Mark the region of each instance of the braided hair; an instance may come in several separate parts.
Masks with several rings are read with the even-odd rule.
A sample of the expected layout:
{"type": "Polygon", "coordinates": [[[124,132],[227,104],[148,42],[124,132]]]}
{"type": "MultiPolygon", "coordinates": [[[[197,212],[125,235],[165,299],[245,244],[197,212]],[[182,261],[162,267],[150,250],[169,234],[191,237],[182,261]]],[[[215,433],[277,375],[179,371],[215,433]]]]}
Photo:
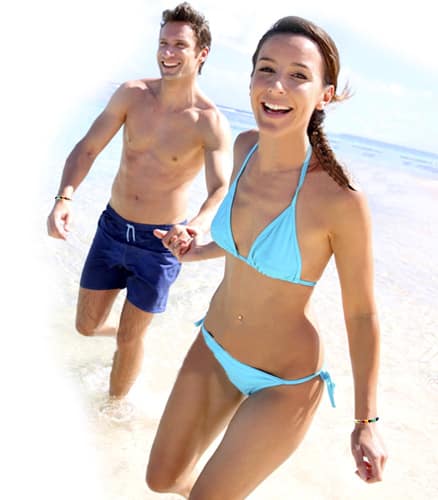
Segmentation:
{"type": "Polygon", "coordinates": [[[337,159],[334,152],[330,146],[328,138],[323,129],[323,123],[325,116],[325,112],[322,110],[314,110],[309,123],[307,131],[313,150],[321,166],[334,180],[336,182],[342,187],[347,187],[351,188],[351,182],[349,176],[337,159]]]}
{"type": "MultiPolygon", "coordinates": [[[[267,40],[276,34],[295,34],[304,36],[317,44],[324,62],[324,80],[326,85],[333,85],[335,91],[331,102],[340,102],[350,97],[350,92],[347,85],[340,94],[336,93],[337,83],[340,67],[340,58],[336,45],[329,35],[321,28],[308,20],[295,16],[289,16],[280,19],[262,36],[252,57],[253,71],[256,65],[260,49],[267,40]]],[[[314,152],[321,166],[336,183],[345,188],[351,188],[349,176],[344,168],[337,159],[323,128],[323,124],[325,117],[325,111],[315,109],[312,115],[307,129],[307,133],[314,152]]]]}

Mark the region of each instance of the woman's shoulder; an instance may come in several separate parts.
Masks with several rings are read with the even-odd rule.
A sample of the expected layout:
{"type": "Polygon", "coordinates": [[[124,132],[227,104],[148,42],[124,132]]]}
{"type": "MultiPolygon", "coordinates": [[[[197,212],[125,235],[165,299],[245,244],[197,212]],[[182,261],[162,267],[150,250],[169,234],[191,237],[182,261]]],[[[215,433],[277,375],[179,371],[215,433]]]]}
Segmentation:
{"type": "Polygon", "coordinates": [[[370,212],[366,194],[357,183],[348,187],[335,186],[331,191],[329,212],[333,223],[333,227],[341,228],[362,227],[369,224],[370,212]]]}
{"type": "Polygon", "coordinates": [[[252,129],[240,133],[237,136],[234,143],[234,154],[245,154],[257,143],[258,139],[258,130],[252,129]]]}
{"type": "Polygon", "coordinates": [[[327,172],[318,165],[308,172],[307,190],[309,196],[308,200],[317,208],[318,213],[322,214],[328,226],[332,227],[336,227],[340,224],[345,224],[354,223],[363,218],[368,212],[368,204],[366,194],[361,187],[358,182],[351,181],[349,186],[342,186],[335,181],[327,172]]]}

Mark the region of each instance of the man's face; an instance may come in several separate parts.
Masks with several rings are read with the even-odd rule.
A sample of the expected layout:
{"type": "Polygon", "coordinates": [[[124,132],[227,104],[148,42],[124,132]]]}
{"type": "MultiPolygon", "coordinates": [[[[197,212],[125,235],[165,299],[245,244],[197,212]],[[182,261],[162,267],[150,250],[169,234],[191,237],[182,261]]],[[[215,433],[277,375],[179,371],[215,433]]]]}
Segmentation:
{"type": "Polygon", "coordinates": [[[191,27],[188,23],[180,22],[169,22],[160,29],[159,44],[157,55],[157,60],[162,78],[167,79],[175,79],[183,77],[194,77],[198,72],[199,66],[205,59],[208,53],[208,49],[200,49],[197,45],[196,37],[191,27]]]}

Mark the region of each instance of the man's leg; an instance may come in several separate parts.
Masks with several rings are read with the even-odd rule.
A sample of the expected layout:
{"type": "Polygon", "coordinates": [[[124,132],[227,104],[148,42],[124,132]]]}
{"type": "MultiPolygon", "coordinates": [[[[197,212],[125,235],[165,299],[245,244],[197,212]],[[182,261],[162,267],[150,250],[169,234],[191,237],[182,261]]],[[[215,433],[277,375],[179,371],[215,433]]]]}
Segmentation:
{"type": "Polygon", "coordinates": [[[144,354],[143,339],[147,329],[154,315],[138,308],[126,300],[123,307],[118,326],[108,322],[108,317],[115,300],[120,290],[93,290],[80,288],[77,308],[76,327],[80,334],[87,336],[116,336],[117,342],[117,348],[114,357],[110,380],[110,397],[121,398],[125,396],[135,381],[140,371],[144,354]]]}
{"type": "Polygon", "coordinates": [[[122,398],[127,395],[140,372],[143,361],[144,352],[143,341],[146,331],[151,322],[154,315],[151,313],[143,311],[126,300],[120,318],[119,328],[117,334],[117,349],[114,355],[113,367],[111,371],[110,386],[110,396],[117,398],[122,398]]]}
{"type": "Polygon", "coordinates": [[[113,364],[110,379],[110,396],[117,398],[122,398],[127,395],[130,389],[134,383],[141,369],[144,355],[144,347],[143,342],[146,331],[153,318],[154,314],[139,309],[127,300],[125,300],[120,320],[117,336],[117,349],[114,356],[113,364]]]}
{"type": "Polygon", "coordinates": [[[79,291],[76,316],[76,328],[79,333],[86,336],[93,336],[97,335],[110,336],[115,336],[117,332],[117,325],[108,322],[108,318],[115,300],[121,289],[101,290],[93,290],[80,287],[79,291]]]}

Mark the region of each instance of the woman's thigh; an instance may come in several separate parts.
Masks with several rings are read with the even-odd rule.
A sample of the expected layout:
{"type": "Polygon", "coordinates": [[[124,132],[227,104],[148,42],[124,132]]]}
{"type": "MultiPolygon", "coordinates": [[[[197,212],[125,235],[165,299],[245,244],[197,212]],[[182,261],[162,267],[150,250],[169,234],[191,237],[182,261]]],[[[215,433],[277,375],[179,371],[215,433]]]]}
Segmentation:
{"type": "Polygon", "coordinates": [[[201,334],[199,334],[187,354],[170,395],[159,425],[151,451],[147,474],[149,483],[167,485],[184,475],[190,474],[200,457],[229,421],[244,397],[229,381],[222,368],[206,345],[201,334]]]}
{"type": "Polygon", "coordinates": [[[235,413],[219,446],[206,465],[194,486],[190,498],[195,499],[223,499],[232,500],[245,498],[268,476],[292,454],[304,438],[318,406],[323,392],[323,382],[319,377],[303,384],[291,386],[279,386],[262,390],[246,399],[235,413]]]}

